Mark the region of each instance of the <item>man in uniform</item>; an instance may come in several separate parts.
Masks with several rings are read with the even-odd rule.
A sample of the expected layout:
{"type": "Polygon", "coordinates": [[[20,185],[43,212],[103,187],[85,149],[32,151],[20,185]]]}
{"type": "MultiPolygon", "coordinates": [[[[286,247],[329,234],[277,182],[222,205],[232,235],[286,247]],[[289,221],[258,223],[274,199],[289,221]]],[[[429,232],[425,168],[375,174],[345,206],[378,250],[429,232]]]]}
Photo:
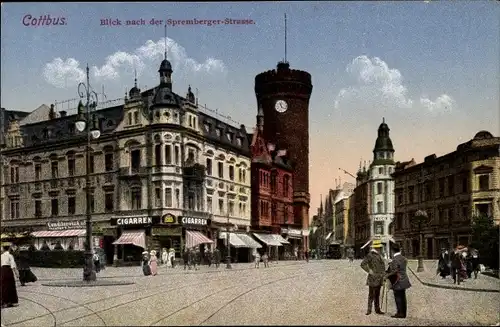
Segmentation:
{"type": "Polygon", "coordinates": [[[385,270],[385,264],[384,260],[378,251],[382,248],[382,243],[378,240],[372,240],[371,250],[364,259],[361,264],[362,269],[368,273],[366,285],[369,285],[368,306],[366,314],[367,315],[371,314],[373,302],[375,307],[375,312],[378,314],[384,314],[380,308],[380,295],[381,287],[384,282],[385,270]]]}

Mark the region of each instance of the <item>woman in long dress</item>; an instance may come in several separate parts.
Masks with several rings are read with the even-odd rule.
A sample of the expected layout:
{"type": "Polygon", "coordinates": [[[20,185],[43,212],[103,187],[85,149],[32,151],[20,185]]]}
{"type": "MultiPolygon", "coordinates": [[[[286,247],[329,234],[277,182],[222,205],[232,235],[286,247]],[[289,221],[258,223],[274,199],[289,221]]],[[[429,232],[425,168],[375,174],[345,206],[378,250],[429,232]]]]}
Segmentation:
{"type": "Polygon", "coordinates": [[[156,251],[154,250],[153,249],[150,253],[150,260],[149,264],[151,272],[152,277],[153,276],[157,275],[157,268],[158,268],[157,264],[157,260],[156,251]]]}
{"type": "Polygon", "coordinates": [[[12,255],[9,251],[10,246],[2,246],[1,263],[1,304],[2,308],[7,307],[12,307],[18,305],[18,296],[16,286],[15,275],[18,276],[17,268],[14,257],[12,255]]]}
{"type": "Polygon", "coordinates": [[[147,251],[145,251],[141,254],[143,255],[142,260],[142,265],[143,273],[146,277],[147,276],[151,275],[151,271],[149,263],[149,256],[147,251]]]}
{"type": "Polygon", "coordinates": [[[19,256],[18,260],[19,280],[21,284],[21,286],[25,286],[26,283],[30,283],[35,282],[37,281],[37,277],[35,276],[31,270],[29,265],[29,261],[28,257],[26,253],[20,253],[19,256]]]}

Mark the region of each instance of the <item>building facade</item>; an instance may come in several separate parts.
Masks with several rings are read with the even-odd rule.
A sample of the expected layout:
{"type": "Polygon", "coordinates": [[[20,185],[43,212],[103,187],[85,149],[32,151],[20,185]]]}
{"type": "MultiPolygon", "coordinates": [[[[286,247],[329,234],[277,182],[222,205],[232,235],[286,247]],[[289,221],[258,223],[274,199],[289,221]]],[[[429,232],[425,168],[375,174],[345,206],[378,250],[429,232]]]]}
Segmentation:
{"type": "Polygon", "coordinates": [[[353,240],[349,239],[350,232],[349,227],[350,229],[349,219],[350,197],[354,190],[353,184],[345,183],[342,189],[336,197],[335,202],[335,227],[334,238],[336,243],[340,244],[343,249],[342,253],[345,254],[345,249],[354,245],[353,240]]]}
{"type": "Polygon", "coordinates": [[[294,216],[300,217],[302,224],[303,245],[307,246],[308,242],[307,238],[309,233],[309,205],[310,201],[309,186],[309,102],[312,91],[311,75],[305,71],[293,70],[287,62],[279,62],[276,70],[264,72],[255,77],[255,90],[258,106],[262,107],[266,123],[264,127],[264,138],[269,141],[275,143],[288,150],[289,156],[294,173],[293,186],[294,216]]]}
{"type": "Polygon", "coordinates": [[[384,119],[378,130],[378,134],[373,151],[373,160],[369,167],[368,181],[371,197],[369,200],[370,207],[371,238],[380,240],[384,247],[384,251],[386,255],[390,254],[390,245],[394,240],[390,232],[394,217],[394,180],[392,176],[395,167],[394,156],[395,151],[390,136],[390,130],[384,119]]]}
{"type": "MultiPolygon", "coordinates": [[[[130,91],[123,104],[95,111],[88,125],[99,128],[101,137],[91,143],[90,168],[91,195],[90,204],[96,242],[103,246],[109,260],[121,261],[136,260],[144,249],[175,248],[178,256],[183,248],[200,239],[208,246],[213,246],[219,230],[229,225],[243,229],[250,224],[250,148],[245,126],[235,127],[201,111],[190,88],[184,98],[172,91],[172,67],[166,58],[161,64],[159,71],[160,82],[157,87],[143,92],[136,85],[130,91]]],[[[75,130],[75,122],[84,112],[84,106],[80,102],[77,115],[68,115],[64,112],[56,113],[53,105],[46,117],[32,117],[29,124],[23,124],[21,120],[9,122],[6,135],[7,147],[2,151],[5,181],[2,188],[5,195],[2,217],[2,229],[30,229],[39,240],[50,245],[61,242],[64,247],[81,246],[85,234],[82,228],[86,210],[85,174],[86,170],[85,152],[87,133],[75,130]]]]}
{"type": "Polygon", "coordinates": [[[354,232],[355,240],[354,238],[356,256],[361,257],[365,250],[367,245],[371,240],[371,228],[372,226],[370,218],[371,210],[370,202],[371,196],[371,189],[368,182],[368,172],[366,167],[360,168],[357,173],[356,182],[356,186],[353,192],[354,200],[350,203],[354,217],[353,222],[354,232]]]}
{"type": "Polygon", "coordinates": [[[421,234],[423,239],[422,247],[424,256],[430,259],[436,258],[441,248],[449,248],[459,244],[466,245],[470,243],[471,224],[474,216],[485,215],[492,217],[497,225],[500,221],[500,137],[495,137],[487,131],[480,131],[469,141],[459,145],[455,151],[439,157],[432,155],[426,157],[422,163],[416,165],[413,160],[409,162],[399,163],[393,176],[395,180],[395,239],[402,244],[403,248],[409,257],[416,257],[419,252],[421,234]],[[417,210],[424,210],[430,219],[420,232],[418,226],[413,223],[413,219],[417,210]]]}
{"type": "Polygon", "coordinates": [[[276,254],[281,258],[285,255],[285,246],[292,245],[289,249],[302,247],[302,222],[299,216],[294,216],[293,199],[293,174],[286,148],[282,148],[280,144],[271,143],[264,138],[264,114],[262,108],[259,108],[257,119],[257,126],[252,136],[251,149],[252,195],[252,230],[256,232],[256,236],[264,242],[269,247],[277,247],[280,251],[276,254]],[[263,234],[257,232],[267,232],[263,234]],[[280,244],[276,243],[276,239],[280,244]]]}

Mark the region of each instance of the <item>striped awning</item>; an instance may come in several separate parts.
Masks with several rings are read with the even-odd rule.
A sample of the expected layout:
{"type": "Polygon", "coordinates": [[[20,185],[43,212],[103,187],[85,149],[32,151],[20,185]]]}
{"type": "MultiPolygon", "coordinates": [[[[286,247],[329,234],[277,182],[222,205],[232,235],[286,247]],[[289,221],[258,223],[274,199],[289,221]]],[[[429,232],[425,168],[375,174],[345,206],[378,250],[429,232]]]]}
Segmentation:
{"type": "Polygon", "coordinates": [[[70,230],[48,231],[38,231],[32,232],[32,236],[36,238],[49,238],[70,237],[82,237],[86,235],[86,230],[84,229],[77,229],[75,230],[70,230]]]}
{"type": "MultiPolygon", "coordinates": [[[[229,241],[231,246],[237,248],[246,248],[247,246],[247,244],[243,241],[241,239],[238,234],[233,233],[229,233],[229,241]]],[[[220,232],[219,234],[219,238],[222,239],[226,240],[228,232],[220,232]]]]}
{"type": "Polygon", "coordinates": [[[271,234],[267,234],[253,233],[259,240],[270,246],[282,246],[282,243],[275,239],[275,237],[271,234]]]}
{"type": "Polygon", "coordinates": [[[262,246],[250,236],[246,234],[237,234],[240,239],[244,242],[245,242],[248,248],[256,249],[258,248],[262,248],[262,246]]]}
{"type": "Polygon", "coordinates": [[[145,231],[143,230],[136,230],[132,231],[124,231],[118,239],[112,244],[117,245],[134,245],[140,247],[144,249],[146,248],[146,242],[145,231]]]}
{"type": "Polygon", "coordinates": [[[187,249],[193,248],[201,244],[209,244],[213,243],[213,241],[198,231],[192,231],[186,230],[186,241],[185,245],[187,249]]]}
{"type": "Polygon", "coordinates": [[[280,235],[278,234],[272,234],[274,238],[274,239],[283,244],[291,244],[291,243],[280,235]]]}

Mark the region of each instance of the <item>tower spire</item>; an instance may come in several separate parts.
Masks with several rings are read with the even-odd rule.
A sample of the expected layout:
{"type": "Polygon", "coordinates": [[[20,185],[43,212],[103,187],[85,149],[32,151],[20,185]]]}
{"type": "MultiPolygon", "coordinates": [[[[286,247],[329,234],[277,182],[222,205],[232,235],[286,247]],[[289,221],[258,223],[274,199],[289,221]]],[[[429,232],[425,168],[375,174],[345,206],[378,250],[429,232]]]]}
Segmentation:
{"type": "Polygon", "coordinates": [[[286,64],[287,60],[287,17],[285,12],[284,17],[285,30],[284,37],[284,61],[286,64]]]}
{"type": "Polygon", "coordinates": [[[165,37],[164,42],[164,59],[167,60],[167,25],[165,22],[164,29],[164,39],[165,37]]]}
{"type": "Polygon", "coordinates": [[[134,68],[134,85],[136,89],[137,87],[137,70],[138,69],[134,68]]]}

